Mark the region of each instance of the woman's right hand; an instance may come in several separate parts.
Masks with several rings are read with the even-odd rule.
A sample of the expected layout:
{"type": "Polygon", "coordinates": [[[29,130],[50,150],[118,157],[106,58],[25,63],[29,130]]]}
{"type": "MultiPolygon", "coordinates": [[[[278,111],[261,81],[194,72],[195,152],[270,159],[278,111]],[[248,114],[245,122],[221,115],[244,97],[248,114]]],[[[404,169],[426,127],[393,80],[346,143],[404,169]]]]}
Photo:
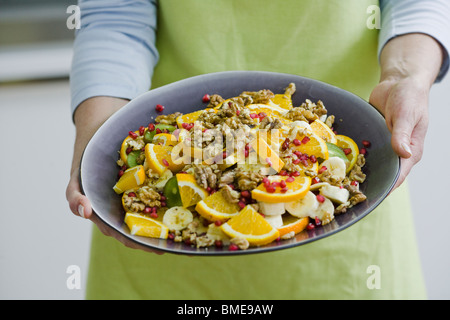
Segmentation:
{"type": "Polygon", "coordinates": [[[158,254],[163,254],[163,251],[148,248],[140,245],[130,240],[118,232],[104,224],[92,210],[91,204],[89,200],[81,191],[79,180],[79,169],[83,152],[88,142],[101,125],[115,112],[127,103],[128,100],[110,97],[93,97],[80,104],[75,112],[74,119],[76,130],[76,134],[70,179],[66,189],[66,198],[72,213],[83,218],[88,219],[95,223],[98,228],[104,235],[113,237],[129,248],[140,249],[158,254]]]}

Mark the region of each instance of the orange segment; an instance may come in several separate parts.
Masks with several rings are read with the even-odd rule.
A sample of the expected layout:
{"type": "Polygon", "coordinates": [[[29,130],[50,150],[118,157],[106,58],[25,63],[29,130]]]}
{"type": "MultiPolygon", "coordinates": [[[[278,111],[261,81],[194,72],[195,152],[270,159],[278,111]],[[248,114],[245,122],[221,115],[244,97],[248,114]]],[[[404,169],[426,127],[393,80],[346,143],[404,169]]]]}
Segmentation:
{"type": "MultiPolygon", "coordinates": [[[[133,139],[133,138],[128,135],[123,141],[121,145],[120,153],[120,157],[122,161],[126,164],[127,164],[127,160],[128,156],[127,151],[128,146],[128,142],[133,139]]],[[[135,132],[139,137],[139,131],[135,131],[135,132]]]]}
{"type": "Polygon", "coordinates": [[[155,238],[163,239],[167,239],[168,235],[168,228],[161,222],[151,218],[135,213],[127,212],[124,221],[130,230],[130,233],[133,235],[155,238]]]}
{"type": "Polygon", "coordinates": [[[284,166],[284,162],[279,158],[278,153],[273,150],[267,143],[263,136],[257,133],[257,137],[250,142],[250,147],[257,153],[262,164],[268,164],[272,168],[278,173],[284,166]]]}
{"type": "Polygon", "coordinates": [[[210,221],[225,221],[238,214],[241,208],[235,203],[227,202],[223,195],[220,191],[208,196],[203,200],[197,203],[195,209],[201,216],[210,221]]]}
{"type": "Polygon", "coordinates": [[[251,206],[248,205],[240,211],[238,215],[235,216],[222,225],[221,228],[223,232],[232,238],[242,238],[247,240],[251,246],[255,246],[264,245],[270,243],[279,237],[279,231],[273,227],[251,206]]]}
{"type": "Polygon", "coordinates": [[[126,191],[137,187],[144,183],[146,177],[144,169],[142,165],[138,165],[129,169],[127,169],[114,186],[113,188],[116,193],[120,194],[126,191]]]}
{"type": "Polygon", "coordinates": [[[208,192],[197,183],[194,176],[190,174],[181,173],[176,175],[178,183],[179,190],[182,203],[185,208],[195,205],[199,202],[204,199],[209,195],[208,192]]]}
{"type": "Polygon", "coordinates": [[[299,233],[305,229],[309,222],[309,217],[302,218],[298,218],[286,213],[287,214],[283,214],[283,226],[279,227],[278,230],[280,234],[280,238],[281,237],[292,232],[295,234],[299,233]]]}
{"type": "Polygon", "coordinates": [[[300,152],[308,155],[309,156],[314,155],[316,158],[326,160],[329,158],[328,148],[325,141],[313,132],[308,132],[304,134],[299,133],[296,138],[298,140],[302,143],[298,146],[294,146],[294,150],[300,151],[300,152]]]}
{"type": "Polygon", "coordinates": [[[311,183],[311,178],[306,176],[291,177],[285,176],[275,175],[267,177],[267,182],[263,182],[256,188],[251,191],[252,195],[252,198],[258,201],[270,203],[275,203],[290,202],[298,200],[304,197],[309,190],[311,183]],[[287,187],[283,188],[281,181],[284,181],[287,187]]]}
{"type": "Polygon", "coordinates": [[[343,149],[349,161],[349,164],[347,168],[347,173],[351,171],[357,160],[359,153],[359,148],[355,141],[349,137],[344,135],[336,135],[337,141],[336,145],[342,149],[343,149]]]}
{"type": "Polygon", "coordinates": [[[175,135],[168,133],[160,133],[158,134],[157,134],[153,137],[152,142],[154,144],[168,146],[175,146],[177,143],[177,139],[175,135]]]}
{"type": "Polygon", "coordinates": [[[274,98],[270,100],[273,102],[273,103],[284,109],[288,110],[292,109],[293,105],[291,96],[286,94],[275,94],[274,98]]]}
{"type": "Polygon", "coordinates": [[[331,143],[336,144],[337,142],[336,136],[329,126],[323,122],[317,119],[318,120],[316,120],[310,124],[312,131],[320,137],[327,142],[331,143]]]}
{"type": "Polygon", "coordinates": [[[203,109],[186,114],[179,116],[176,118],[176,122],[179,129],[183,128],[183,123],[188,123],[186,124],[194,123],[204,111],[208,110],[208,111],[213,109],[208,108],[207,109],[203,109]]]}
{"type": "Polygon", "coordinates": [[[177,172],[181,170],[185,165],[183,161],[175,163],[172,158],[172,151],[173,147],[169,146],[150,144],[146,144],[145,149],[145,155],[148,166],[155,172],[161,175],[165,171],[168,169],[173,172],[177,172]]]}

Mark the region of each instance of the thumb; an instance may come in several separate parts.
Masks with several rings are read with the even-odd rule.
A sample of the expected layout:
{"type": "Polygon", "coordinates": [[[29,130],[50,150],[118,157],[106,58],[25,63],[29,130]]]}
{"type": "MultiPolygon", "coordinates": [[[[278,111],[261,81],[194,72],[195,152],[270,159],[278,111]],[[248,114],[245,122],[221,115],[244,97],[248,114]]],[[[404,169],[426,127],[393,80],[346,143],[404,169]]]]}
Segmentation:
{"type": "Polygon", "coordinates": [[[401,158],[409,159],[408,158],[412,157],[413,153],[411,147],[411,136],[414,129],[414,124],[410,121],[408,121],[407,117],[401,117],[392,122],[392,132],[391,143],[394,150],[401,158]]]}

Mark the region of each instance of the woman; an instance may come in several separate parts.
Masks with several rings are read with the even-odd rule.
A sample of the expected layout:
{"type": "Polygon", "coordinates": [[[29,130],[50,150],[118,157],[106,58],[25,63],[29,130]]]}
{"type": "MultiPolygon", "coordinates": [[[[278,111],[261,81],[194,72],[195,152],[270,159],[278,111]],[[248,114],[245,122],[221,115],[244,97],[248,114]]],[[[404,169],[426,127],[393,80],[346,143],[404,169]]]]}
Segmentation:
{"type": "Polygon", "coordinates": [[[71,79],[73,98],[74,119],[77,130],[71,176],[67,191],[67,197],[72,212],[94,221],[98,227],[93,232],[90,269],[87,292],[87,298],[162,299],[416,299],[426,298],[416,246],[406,183],[402,184],[413,165],[420,160],[428,121],[428,96],[431,85],[443,76],[448,68],[448,56],[449,38],[442,30],[449,30],[445,17],[450,8],[444,1],[381,1],[383,27],[378,42],[379,32],[367,28],[367,9],[379,2],[370,0],[324,1],[217,0],[213,2],[194,0],[127,1],[79,1],[82,12],[81,28],[75,42],[74,61],[71,79]],[[333,236],[301,247],[264,254],[229,257],[189,257],[130,249],[120,243],[133,247],[131,243],[105,228],[92,214],[89,200],[80,193],[78,170],[82,151],[92,135],[108,117],[138,94],[155,87],[195,75],[226,70],[259,70],[292,73],[321,80],[350,91],[369,100],[385,115],[387,124],[392,133],[392,148],[402,159],[402,172],[396,189],[374,212],[354,226],[333,236]],[[373,269],[378,272],[379,282],[374,287],[370,282],[373,269]],[[106,238],[99,230],[110,236],[106,238]]]}

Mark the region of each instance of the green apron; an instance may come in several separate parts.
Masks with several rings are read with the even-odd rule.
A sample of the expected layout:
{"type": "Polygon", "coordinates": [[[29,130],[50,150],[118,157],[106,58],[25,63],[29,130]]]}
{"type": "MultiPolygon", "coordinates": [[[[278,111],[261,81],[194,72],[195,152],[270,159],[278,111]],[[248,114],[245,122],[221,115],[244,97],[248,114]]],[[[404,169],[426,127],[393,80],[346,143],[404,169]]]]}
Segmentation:
{"type": "MultiPolygon", "coordinates": [[[[191,257],[167,254],[161,256],[127,248],[114,239],[103,236],[95,227],[92,237],[91,260],[87,288],[87,299],[360,299],[426,299],[416,243],[407,186],[405,185],[396,191],[371,214],[353,226],[328,238],[295,248],[269,253],[228,257],[191,257]]],[[[379,1],[367,0],[309,0],[305,1],[291,0],[280,1],[266,0],[160,0],[159,5],[157,44],[160,56],[152,82],[155,87],[200,74],[229,70],[261,70],[296,74],[321,80],[351,91],[367,100],[379,77],[377,58],[377,42],[378,32],[367,28],[367,8],[379,1]]]]}

